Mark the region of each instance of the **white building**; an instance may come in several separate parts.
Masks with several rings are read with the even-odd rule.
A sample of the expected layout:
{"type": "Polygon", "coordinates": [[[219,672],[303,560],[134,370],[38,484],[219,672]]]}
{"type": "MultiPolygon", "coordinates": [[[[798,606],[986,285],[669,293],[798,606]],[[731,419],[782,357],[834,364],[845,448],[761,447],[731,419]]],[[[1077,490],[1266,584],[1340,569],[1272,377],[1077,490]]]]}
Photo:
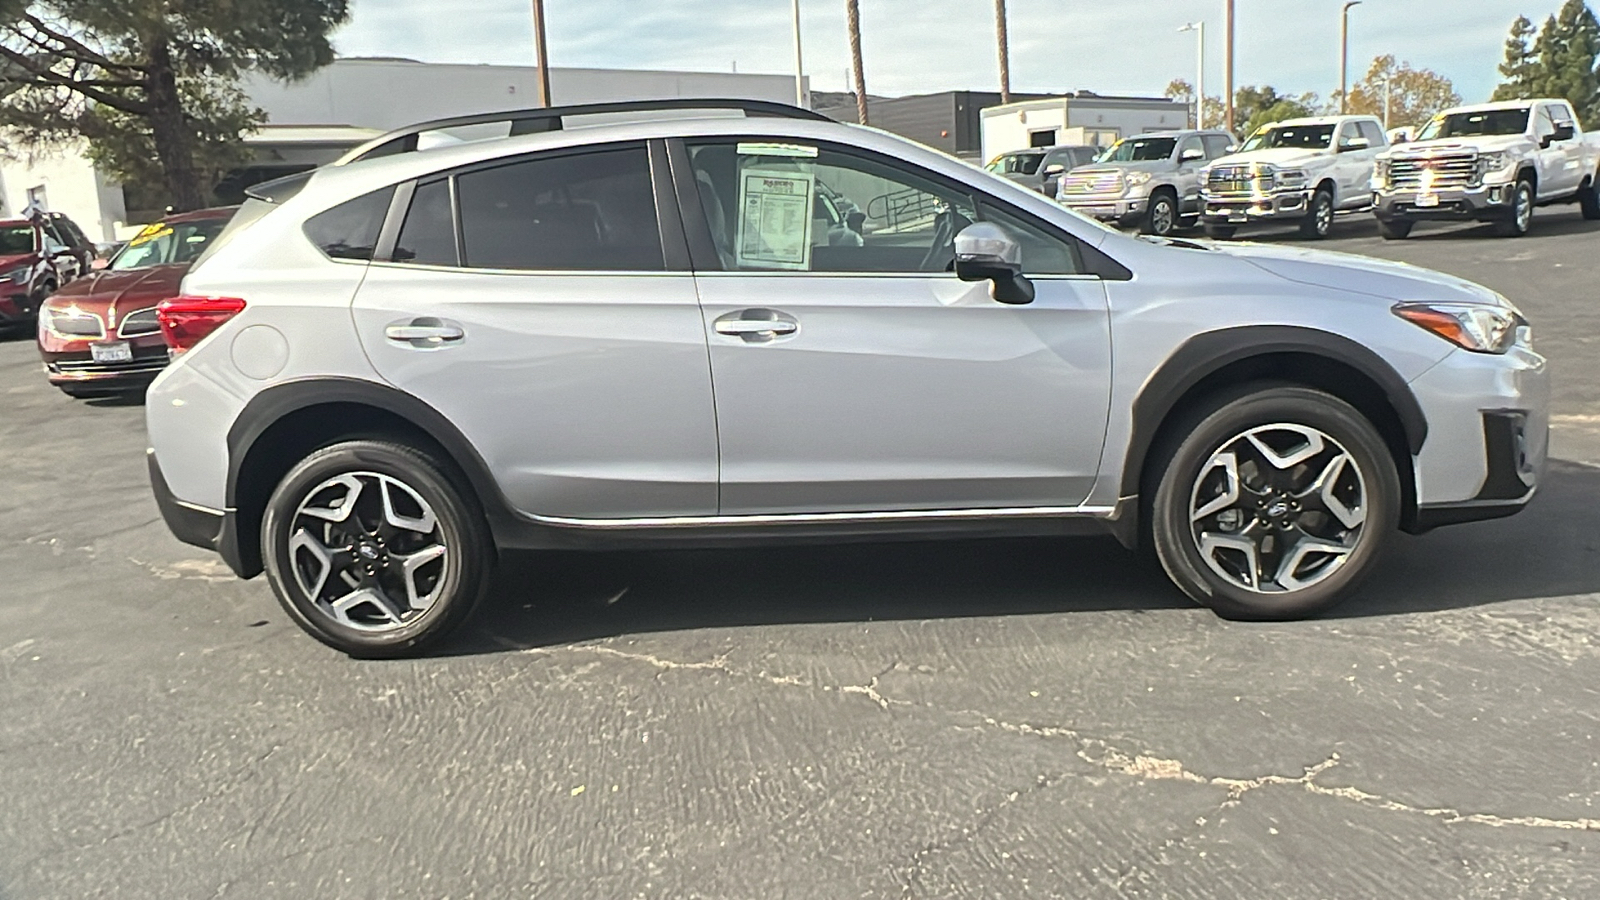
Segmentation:
{"type": "MultiPolygon", "coordinates": [[[[250,103],[268,112],[268,125],[247,141],[255,149],[255,161],[218,192],[220,196],[249,184],[330,162],[349,149],[384,131],[431,119],[539,106],[535,66],[443,65],[396,59],[342,59],[298,82],[285,83],[259,76],[247,77],[242,84],[250,103]]],[[[15,153],[16,158],[0,158],[0,216],[17,215],[35,196],[49,209],[67,214],[94,240],[114,240],[132,230],[128,218],[146,218],[159,212],[127,210],[121,187],[107,182],[85,159],[81,146],[39,154],[15,153]]],[[[557,105],[680,97],[755,99],[794,103],[795,85],[792,75],[555,68],[550,71],[552,102],[557,105]]]]}
{"type": "Polygon", "coordinates": [[[1189,105],[1165,98],[1141,98],[1105,97],[1081,92],[1060,97],[1019,102],[986,108],[981,111],[982,157],[987,161],[1002,153],[1032,147],[1071,145],[1108,146],[1123,137],[1148,132],[1186,128],[1189,120],[1189,105]]]}

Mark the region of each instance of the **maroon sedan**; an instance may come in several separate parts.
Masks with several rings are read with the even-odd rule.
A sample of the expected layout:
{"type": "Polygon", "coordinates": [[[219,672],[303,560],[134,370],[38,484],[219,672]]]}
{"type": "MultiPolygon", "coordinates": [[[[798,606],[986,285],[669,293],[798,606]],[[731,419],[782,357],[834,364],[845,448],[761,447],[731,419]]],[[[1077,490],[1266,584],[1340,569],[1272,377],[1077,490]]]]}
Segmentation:
{"type": "Polygon", "coordinates": [[[72,397],[88,397],[142,391],[168,363],[168,350],[156,317],[157,304],[179,294],[180,283],[190,265],[225,227],[234,212],[233,207],[177,214],[144,228],[104,269],[69,283],[48,299],[39,310],[38,343],[51,382],[72,397]]]}

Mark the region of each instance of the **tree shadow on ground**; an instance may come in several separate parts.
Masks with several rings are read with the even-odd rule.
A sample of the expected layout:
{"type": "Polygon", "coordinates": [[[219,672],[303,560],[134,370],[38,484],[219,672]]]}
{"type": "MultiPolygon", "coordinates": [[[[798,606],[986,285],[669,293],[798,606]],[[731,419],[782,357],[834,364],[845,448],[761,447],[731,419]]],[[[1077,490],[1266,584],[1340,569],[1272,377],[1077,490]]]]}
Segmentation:
{"type": "MultiPolygon", "coordinates": [[[[497,586],[472,628],[446,654],[488,653],[629,634],[717,627],[1049,614],[1110,610],[1145,611],[1191,608],[1192,604],[1169,583],[1156,564],[1106,538],[1036,538],[613,553],[528,553],[508,555],[497,586]]],[[[1386,559],[1356,596],[1326,615],[1327,619],[1400,615],[1464,608],[1516,599],[1600,593],[1600,468],[1556,461],[1534,505],[1516,518],[1446,528],[1420,537],[1397,535],[1386,559]]]]}

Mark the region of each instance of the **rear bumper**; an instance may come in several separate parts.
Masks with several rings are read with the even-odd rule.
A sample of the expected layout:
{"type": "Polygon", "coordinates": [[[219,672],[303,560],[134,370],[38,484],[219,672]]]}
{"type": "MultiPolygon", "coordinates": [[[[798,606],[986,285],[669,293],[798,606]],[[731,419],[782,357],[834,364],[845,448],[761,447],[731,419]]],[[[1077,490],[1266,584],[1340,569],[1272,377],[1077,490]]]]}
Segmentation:
{"type": "Polygon", "coordinates": [[[1450,188],[1424,195],[1418,191],[1377,190],[1374,194],[1373,201],[1375,215],[1383,221],[1466,220],[1495,220],[1510,216],[1513,185],[1497,185],[1469,188],[1450,188]]]}
{"type": "Polygon", "coordinates": [[[235,525],[235,516],[233,510],[214,510],[177,499],[166,482],[153,448],[147,451],[147,460],[152,489],[159,510],[172,535],[183,543],[218,553],[235,573],[246,578],[258,573],[246,573],[241,558],[235,525]]]}

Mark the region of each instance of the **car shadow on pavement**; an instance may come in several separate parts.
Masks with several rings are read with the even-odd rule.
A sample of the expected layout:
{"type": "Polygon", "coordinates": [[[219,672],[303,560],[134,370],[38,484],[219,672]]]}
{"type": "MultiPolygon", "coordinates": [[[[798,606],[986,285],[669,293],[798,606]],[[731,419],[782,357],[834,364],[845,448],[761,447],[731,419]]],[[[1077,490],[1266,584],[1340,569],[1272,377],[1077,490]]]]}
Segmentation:
{"type": "MultiPolygon", "coordinates": [[[[443,655],[491,653],[636,633],[777,624],[909,620],[1121,610],[1138,612],[1193,608],[1153,563],[1106,538],[1037,538],[614,553],[521,553],[507,556],[494,592],[468,633],[441,650],[443,655]]],[[[1517,517],[1444,529],[1418,537],[1399,534],[1379,569],[1355,596],[1324,618],[1350,618],[1436,612],[1510,600],[1600,593],[1600,467],[1557,461],[1534,505],[1517,517]]]]}
{"type": "MultiPolygon", "coordinates": [[[[1406,240],[1413,241],[1486,240],[1511,240],[1498,237],[1493,223],[1446,223],[1425,223],[1406,240]]],[[[1541,236],[1560,236],[1595,233],[1600,231],[1600,221],[1590,221],[1576,215],[1541,216],[1536,213],[1529,232],[1525,237],[1513,239],[1519,241],[1535,239],[1541,236]]]]}

